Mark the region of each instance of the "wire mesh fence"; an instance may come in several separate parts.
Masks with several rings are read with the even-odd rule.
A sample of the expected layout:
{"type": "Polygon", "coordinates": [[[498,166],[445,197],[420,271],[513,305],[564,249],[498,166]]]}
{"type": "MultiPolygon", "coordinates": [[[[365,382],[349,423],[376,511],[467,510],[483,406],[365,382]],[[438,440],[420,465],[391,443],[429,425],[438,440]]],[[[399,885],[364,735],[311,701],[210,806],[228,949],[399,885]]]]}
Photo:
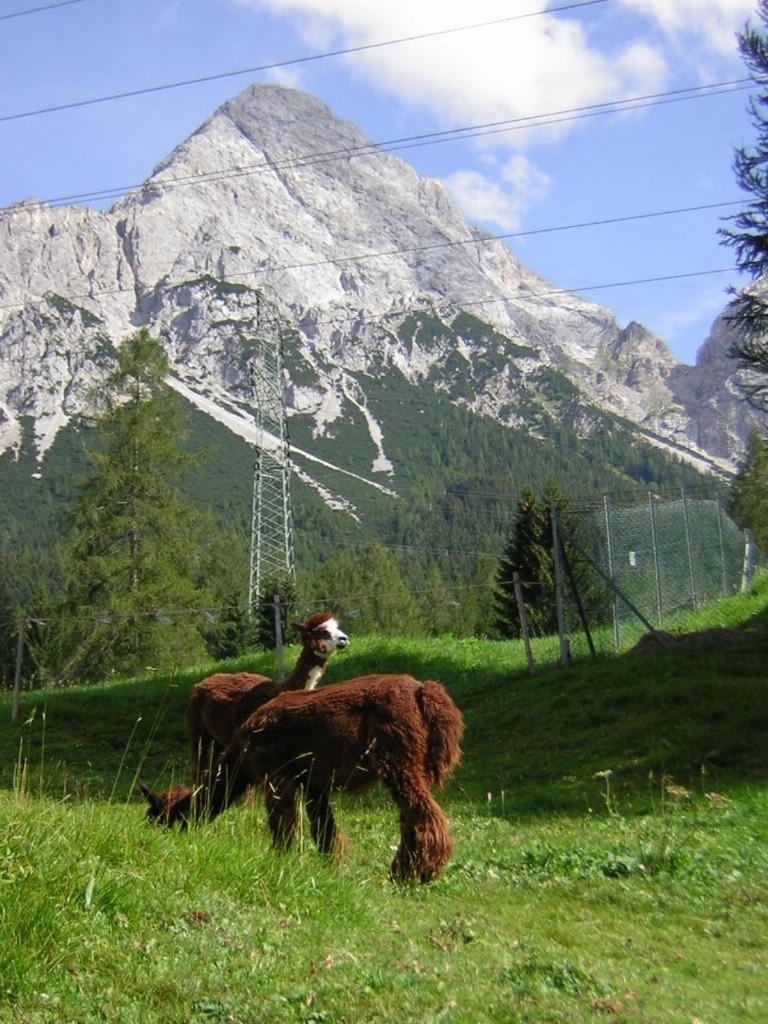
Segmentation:
{"type": "MultiPolygon", "coordinates": [[[[647,631],[683,631],[697,609],[721,596],[730,596],[749,588],[756,569],[765,562],[748,533],[737,526],[716,499],[690,497],[683,491],[673,497],[649,494],[644,502],[619,503],[605,495],[600,502],[574,503],[562,528],[580,557],[592,567],[603,588],[591,608],[590,625],[602,651],[625,649],[647,631]]],[[[570,642],[579,649],[583,640],[577,634],[570,642]]]]}
{"type": "MultiPolygon", "coordinates": [[[[440,588],[363,574],[351,592],[342,580],[335,596],[291,598],[284,605],[285,623],[276,598],[265,596],[259,612],[280,621],[283,640],[288,620],[328,607],[358,626],[363,610],[371,611],[372,632],[392,632],[380,627],[400,621],[392,603],[401,608],[402,597],[421,601],[415,625],[420,634],[457,631],[456,635],[507,638],[525,645],[530,668],[627,649],[648,631],[678,632],[700,627],[701,618],[693,615],[717,598],[749,590],[756,570],[766,562],[748,534],[736,525],[716,498],[689,495],[682,491],[672,497],[655,494],[621,500],[610,496],[549,506],[544,499],[518,511],[511,529],[517,544],[515,557],[491,558],[481,579],[460,574],[440,588]],[[436,615],[442,608],[450,608],[451,616],[436,615]]],[[[63,624],[85,623],[107,632],[148,619],[169,632],[192,620],[209,630],[247,621],[246,609],[229,606],[222,608],[165,608],[127,614],[91,609],[20,613],[16,620],[5,622],[9,673],[0,674],[0,681],[13,682],[15,714],[20,686],[57,681],[60,675],[39,664],[36,653],[63,624]]],[[[241,639],[245,644],[253,631],[244,631],[241,639]]]]}

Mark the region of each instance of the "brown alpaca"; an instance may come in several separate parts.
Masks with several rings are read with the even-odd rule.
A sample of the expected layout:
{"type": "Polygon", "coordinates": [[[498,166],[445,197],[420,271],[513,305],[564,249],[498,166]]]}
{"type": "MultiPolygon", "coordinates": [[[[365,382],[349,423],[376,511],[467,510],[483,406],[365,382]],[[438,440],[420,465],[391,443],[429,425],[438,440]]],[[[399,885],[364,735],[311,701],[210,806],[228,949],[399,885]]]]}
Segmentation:
{"type": "Polygon", "coordinates": [[[191,809],[201,818],[217,816],[250,785],[263,785],[270,828],[275,846],[291,845],[297,826],[297,796],[304,796],[313,838],[321,852],[340,852],[346,840],[336,828],[330,804],[332,790],[353,792],[381,779],[400,809],[400,842],[389,871],[392,879],[416,879],[426,883],[439,875],[454,850],[447,819],[430,791],[442,785],[459,760],[463,718],[444,688],[435,681],[420,682],[408,675],[371,675],[332,685],[312,694],[298,692],[281,694],[256,711],[244,722],[222,755],[215,773],[196,794],[184,789],[166,812],[169,821],[188,816],[191,809]]]}
{"type": "Polygon", "coordinates": [[[193,791],[190,787],[182,784],[172,786],[158,792],[154,791],[144,783],[140,781],[139,788],[148,800],[147,819],[151,821],[168,825],[178,823],[181,827],[186,828],[188,824],[191,811],[191,799],[193,791]]]}
{"type": "MultiPolygon", "coordinates": [[[[233,738],[237,730],[254,711],[283,691],[313,690],[324,674],[330,653],[348,646],[348,638],[341,630],[331,612],[318,612],[303,622],[293,622],[301,638],[302,648],[295,667],[282,684],[264,675],[247,673],[218,673],[208,677],[194,686],[187,705],[187,727],[192,756],[194,785],[198,786],[233,738]]],[[[150,820],[166,824],[177,821],[184,826],[189,815],[181,810],[188,787],[176,785],[157,793],[141,782],[139,786],[149,802],[147,815],[150,820]]]]}
{"type": "Polygon", "coordinates": [[[331,612],[318,612],[303,622],[293,622],[301,638],[302,648],[295,667],[282,684],[262,675],[245,673],[229,674],[219,673],[206,678],[194,687],[187,706],[187,725],[192,754],[194,781],[199,785],[203,773],[213,765],[234,736],[237,730],[254,711],[283,691],[312,690],[318,685],[326,669],[328,660],[333,651],[346,648],[349,642],[331,612]]]}

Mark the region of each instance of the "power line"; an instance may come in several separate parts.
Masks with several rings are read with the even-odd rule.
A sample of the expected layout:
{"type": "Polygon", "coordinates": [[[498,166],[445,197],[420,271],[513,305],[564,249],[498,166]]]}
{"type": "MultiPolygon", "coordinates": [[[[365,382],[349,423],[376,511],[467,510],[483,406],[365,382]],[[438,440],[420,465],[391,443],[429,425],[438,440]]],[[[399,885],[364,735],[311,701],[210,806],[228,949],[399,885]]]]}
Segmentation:
{"type": "Polygon", "coordinates": [[[11,121],[133,97],[250,74],[373,50],[401,44],[499,25],[544,15],[551,15],[581,8],[587,8],[611,2],[613,0],[580,0],[562,6],[444,29],[310,55],[234,70],[131,90],[0,116],[0,122],[11,121]]]}
{"type": "MultiPolygon", "coordinates": [[[[578,296],[583,292],[686,279],[734,272],[739,271],[737,267],[723,268],[697,271],[583,286],[576,288],[562,288],[541,292],[526,290],[525,297],[535,299],[546,298],[562,294],[578,296]]],[[[356,314],[352,316],[313,321],[313,326],[384,321],[393,317],[422,313],[432,314],[435,309],[428,307],[404,307],[395,310],[367,315],[356,314]]],[[[460,312],[466,308],[504,303],[514,303],[519,296],[508,295],[489,299],[465,301],[461,300],[447,300],[446,305],[460,312]]],[[[23,303],[0,304],[0,310],[42,304],[47,299],[38,299],[23,303]]],[[[108,295],[124,293],[134,289],[113,289],[95,293],[97,295],[108,295]]],[[[56,296],[71,301],[77,298],[92,298],[88,295],[72,296],[56,296]]]]}
{"type": "Polygon", "coordinates": [[[750,77],[620,99],[544,113],[528,115],[497,121],[446,129],[304,155],[280,162],[266,160],[251,164],[159,180],[153,178],[139,184],[116,186],[48,198],[33,202],[25,201],[14,203],[0,209],[0,216],[15,211],[31,211],[43,207],[105,200],[145,192],[161,193],[173,189],[230,180],[261,173],[271,173],[368,155],[377,152],[395,152],[521,130],[550,126],[593,117],[642,109],[748,90],[754,82],[750,77]]]}
{"type": "Polygon", "coordinates": [[[84,2],[84,0],[60,0],[58,2],[0,15],[0,21],[8,20],[32,14],[39,13],[84,2]]]}
{"type": "MultiPolygon", "coordinates": [[[[42,626],[55,622],[89,622],[96,626],[105,626],[143,619],[155,619],[165,626],[175,625],[172,617],[179,619],[187,617],[200,618],[214,626],[218,615],[225,622],[234,615],[245,615],[248,609],[242,605],[229,605],[218,608],[162,608],[154,610],[129,612],[93,611],[43,613],[41,618],[35,618],[36,624],[42,626]]],[[[345,596],[345,603],[362,603],[368,600],[397,595],[403,591],[388,591],[356,592],[345,596]]],[[[467,591],[496,587],[496,580],[491,580],[481,583],[456,583],[446,580],[444,585],[448,591],[467,591]]],[[[325,603],[336,603],[338,596],[316,597],[312,603],[295,601],[289,604],[300,607],[314,608],[325,603]]],[[[267,598],[255,603],[254,608],[274,608],[274,602],[267,598]]],[[[411,595],[430,593],[433,588],[413,588],[405,586],[411,595]]],[[[529,581],[529,585],[535,585],[541,581],[529,581]]],[[[17,620],[9,620],[8,624],[12,625],[17,620]]],[[[29,620],[31,616],[20,616],[29,620]]]]}
{"type": "MultiPolygon", "coordinates": [[[[626,215],[565,224],[435,243],[423,246],[397,248],[392,250],[374,251],[301,263],[281,265],[253,270],[227,273],[227,279],[255,277],[292,270],[313,268],[326,265],[337,264],[457,247],[484,244],[491,242],[622,223],[628,223],[643,220],[723,208],[741,204],[744,200],[733,200],[713,203],[626,215]]],[[[98,290],[61,296],[69,301],[92,300],[100,297],[133,292],[133,287],[98,290]]],[[[633,281],[571,289],[559,289],[554,292],[540,293],[530,293],[535,296],[615,287],[636,283],[649,283],[673,278],[662,278],[633,281]]],[[[12,303],[0,304],[0,310],[42,304],[48,300],[41,298],[12,303]]],[[[705,271],[680,275],[684,277],[727,272],[738,268],[729,268],[721,270],[705,271]]],[[[510,296],[484,301],[491,302],[509,301],[510,296]]],[[[397,311],[385,314],[377,314],[374,318],[396,315],[397,311]]],[[[168,286],[175,287],[187,283],[186,279],[168,286]]],[[[401,311],[406,313],[420,311],[412,308],[401,311]]],[[[357,315],[348,319],[355,321],[360,319],[357,315]]],[[[480,303],[470,302],[459,305],[474,305],[480,303]]],[[[318,323],[337,322],[333,320],[318,323]]]]}
{"type": "MultiPolygon", "coordinates": [[[[462,513],[476,513],[479,507],[486,507],[493,503],[502,503],[506,504],[519,498],[520,489],[503,492],[491,492],[471,490],[446,490],[444,496],[431,499],[426,506],[418,508],[419,514],[447,511],[455,514],[460,507],[462,513]],[[462,501],[466,496],[471,502],[462,501]]],[[[636,488],[617,491],[612,489],[606,492],[613,502],[637,502],[639,497],[645,497],[650,492],[666,501],[676,500],[680,494],[680,488],[654,488],[638,481],[636,488]]],[[[569,499],[572,508],[577,511],[589,508],[602,508],[603,497],[595,498],[574,492],[569,492],[569,499]]],[[[718,489],[718,484],[703,483],[699,485],[685,485],[685,493],[694,500],[702,500],[718,489]]],[[[413,546],[414,551],[429,551],[479,556],[488,555],[495,557],[494,553],[476,550],[442,547],[433,548],[413,546]]],[[[381,507],[374,495],[366,494],[355,499],[354,507],[365,515],[370,515],[370,511],[361,506],[372,506],[375,513],[381,507]]],[[[343,546],[342,551],[365,547],[369,542],[365,537],[343,546]]],[[[411,545],[381,544],[385,548],[393,550],[407,550],[411,545]]],[[[636,439],[639,444],[650,444],[640,432],[636,439]]],[[[404,505],[406,512],[414,507],[412,502],[404,505]]],[[[399,498],[407,503],[408,499],[400,493],[399,498]]],[[[720,480],[720,486],[726,486],[725,481],[720,480]]]]}
{"type": "MultiPolygon", "coordinates": [[[[583,292],[684,279],[727,273],[738,271],[737,267],[715,269],[665,275],[570,288],[553,289],[545,292],[534,292],[526,289],[525,297],[537,299],[566,294],[578,295],[583,292]]],[[[356,316],[313,321],[313,326],[352,322],[358,323],[373,322],[411,313],[431,313],[435,311],[425,307],[410,307],[367,316],[356,316]]],[[[472,307],[502,303],[515,303],[516,296],[503,296],[498,298],[471,301],[451,300],[445,304],[460,311],[468,307],[472,307]]]]}
{"type": "Polygon", "coordinates": [[[320,260],[262,268],[252,271],[228,273],[227,279],[243,277],[258,276],[291,270],[314,268],[327,265],[355,262],[371,259],[457,247],[468,246],[503,240],[547,234],[556,232],[625,223],[668,216],[723,208],[743,204],[744,199],[736,200],[627,215],[498,234],[488,234],[472,238],[434,243],[422,246],[407,247],[388,250],[367,252],[344,257],[334,257],[320,260]]]}
{"type": "MultiPolygon", "coordinates": [[[[227,279],[259,276],[292,270],[314,268],[325,265],[355,262],[371,259],[486,243],[599,226],[603,226],[723,208],[743,204],[743,199],[720,202],[619,216],[498,234],[489,234],[472,238],[433,243],[423,246],[406,247],[379,251],[372,251],[340,257],[330,257],[326,259],[293,264],[277,265],[256,270],[228,273],[227,279]]],[[[67,298],[91,298],[103,294],[114,294],[117,289],[104,292],[81,293],[67,298]]],[[[23,303],[0,305],[0,309],[19,306],[23,303]]],[[[133,288],[124,288],[120,292],[130,292],[133,288]]]]}
{"type": "MultiPolygon", "coordinates": [[[[650,493],[668,502],[680,500],[681,488],[669,486],[662,488],[655,488],[638,482],[637,488],[618,491],[612,489],[604,492],[612,502],[631,502],[634,507],[645,508],[637,504],[637,499],[650,493]]],[[[462,490],[447,489],[444,495],[459,498],[468,497],[482,499],[486,502],[493,501],[508,503],[518,497],[514,492],[462,490]]],[[[602,492],[599,496],[588,496],[580,497],[569,494],[568,498],[570,510],[578,511],[603,507],[604,496],[602,492]]],[[[700,500],[708,499],[717,489],[711,482],[703,482],[694,486],[687,485],[683,488],[688,497],[699,495],[704,496],[700,500]]],[[[717,501],[717,495],[710,500],[717,501]]],[[[642,436],[638,438],[642,443],[642,436]]]]}

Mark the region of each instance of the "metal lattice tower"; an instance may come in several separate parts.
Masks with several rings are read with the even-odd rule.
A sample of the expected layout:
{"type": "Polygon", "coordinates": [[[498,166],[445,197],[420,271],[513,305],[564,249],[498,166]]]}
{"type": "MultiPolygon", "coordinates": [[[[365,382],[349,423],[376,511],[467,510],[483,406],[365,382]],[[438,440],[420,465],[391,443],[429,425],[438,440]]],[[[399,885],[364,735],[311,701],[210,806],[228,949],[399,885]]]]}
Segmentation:
{"type": "Polygon", "coordinates": [[[290,500],[290,457],[283,375],[282,334],[280,319],[276,308],[262,299],[259,304],[257,335],[250,369],[255,409],[255,418],[258,435],[253,485],[249,594],[249,610],[251,617],[257,616],[263,583],[272,575],[294,579],[295,571],[291,505],[290,500]]]}

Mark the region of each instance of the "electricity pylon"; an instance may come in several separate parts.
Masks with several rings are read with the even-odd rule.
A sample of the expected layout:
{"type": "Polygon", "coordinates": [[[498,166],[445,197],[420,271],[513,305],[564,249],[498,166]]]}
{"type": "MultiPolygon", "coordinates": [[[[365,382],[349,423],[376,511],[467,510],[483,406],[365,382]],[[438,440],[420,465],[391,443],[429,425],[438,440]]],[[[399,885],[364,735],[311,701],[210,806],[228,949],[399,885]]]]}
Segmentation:
{"type": "Polygon", "coordinates": [[[256,453],[253,484],[249,593],[249,611],[251,618],[257,618],[264,582],[272,576],[294,579],[295,570],[290,488],[291,469],[283,374],[282,329],[277,308],[260,297],[257,319],[255,347],[250,366],[257,432],[256,453]]]}

